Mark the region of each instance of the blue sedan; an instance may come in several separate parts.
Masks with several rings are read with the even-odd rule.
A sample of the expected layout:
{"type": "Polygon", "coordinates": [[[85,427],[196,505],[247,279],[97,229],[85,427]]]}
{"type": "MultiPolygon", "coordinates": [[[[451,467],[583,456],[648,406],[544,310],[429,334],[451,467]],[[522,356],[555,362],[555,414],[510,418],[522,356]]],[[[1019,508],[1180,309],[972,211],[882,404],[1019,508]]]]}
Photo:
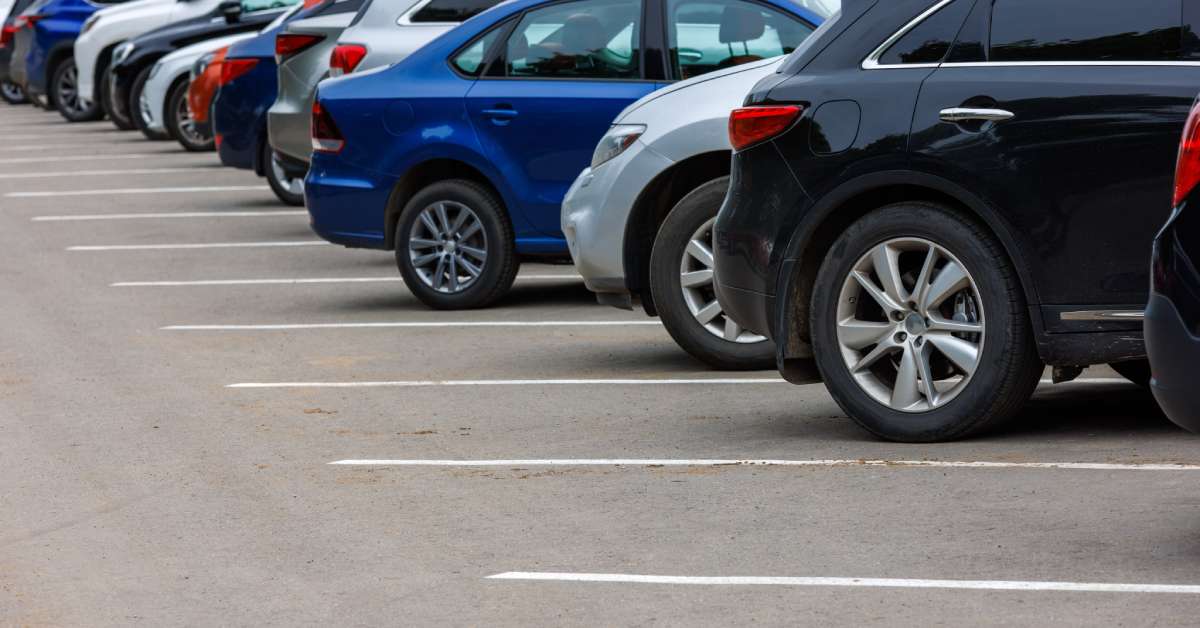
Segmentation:
{"type": "Polygon", "coordinates": [[[399,271],[414,294],[431,307],[446,309],[481,307],[494,302],[510,288],[523,257],[567,257],[568,249],[559,225],[560,203],[573,180],[588,163],[617,154],[637,138],[612,146],[595,146],[619,112],[634,101],[667,83],[726,67],[790,52],[813,31],[821,19],[798,5],[780,0],[515,0],[484,12],[392,67],[321,83],[313,113],[314,153],[304,190],[314,230],[327,240],[349,246],[395,250],[399,271]]]}

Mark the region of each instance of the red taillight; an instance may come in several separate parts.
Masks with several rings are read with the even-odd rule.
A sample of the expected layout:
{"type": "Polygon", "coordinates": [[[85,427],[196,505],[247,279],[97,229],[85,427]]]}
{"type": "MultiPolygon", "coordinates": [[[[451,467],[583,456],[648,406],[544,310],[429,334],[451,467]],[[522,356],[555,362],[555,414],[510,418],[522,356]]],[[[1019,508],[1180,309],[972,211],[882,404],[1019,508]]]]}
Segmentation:
{"type": "Polygon", "coordinates": [[[45,15],[33,14],[28,14],[24,15],[21,15],[15,18],[13,26],[16,31],[27,26],[31,28],[39,21],[45,18],[45,15]]]}
{"type": "Polygon", "coordinates": [[[310,47],[323,40],[325,38],[319,35],[282,33],[277,35],[275,41],[275,53],[276,61],[279,62],[310,47]]]}
{"type": "Polygon", "coordinates": [[[730,142],[734,150],[740,150],[776,136],[786,130],[804,111],[803,107],[795,105],[787,106],[761,106],[741,108],[732,111],[729,120],[729,134],[730,142]]]}
{"type": "Polygon", "coordinates": [[[17,30],[16,26],[10,25],[4,25],[0,30],[0,46],[8,45],[12,40],[17,30]]]}
{"type": "Polygon", "coordinates": [[[302,10],[306,10],[318,5],[324,2],[326,0],[305,0],[302,4],[302,10]]]}
{"type": "Polygon", "coordinates": [[[340,76],[344,74],[352,73],[357,66],[367,54],[367,47],[356,44],[342,44],[335,47],[331,53],[330,64],[330,76],[340,76]]]}
{"type": "Polygon", "coordinates": [[[236,59],[225,59],[222,63],[219,84],[223,86],[244,75],[253,69],[258,63],[258,59],[248,58],[240,58],[236,59]]]}
{"type": "Polygon", "coordinates": [[[1200,182],[1200,100],[1192,108],[1185,127],[1178,154],[1175,179],[1173,205],[1177,207],[1187,198],[1200,182]]]}
{"type": "Polygon", "coordinates": [[[322,107],[320,103],[315,101],[312,108],[311,127],[312,147],[315,152],[336,153],[341,151],[345,144],[344,138],[337,127],[331,115],[322,107]]]}

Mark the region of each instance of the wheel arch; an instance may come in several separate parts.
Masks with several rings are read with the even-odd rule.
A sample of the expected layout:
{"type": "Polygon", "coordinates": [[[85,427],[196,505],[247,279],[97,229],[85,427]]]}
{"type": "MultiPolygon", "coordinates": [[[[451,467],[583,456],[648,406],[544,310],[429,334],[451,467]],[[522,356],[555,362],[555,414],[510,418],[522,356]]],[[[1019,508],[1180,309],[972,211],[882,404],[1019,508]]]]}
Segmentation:
{"type": "Polygon", "coordinates": [[[411,167],[397,181],[389,194],[385,211],[385,247],[389,250],[394,249],[397,226],[400,214],[411,198],[422,189],[436,182],[451,179],[464,179],[480,184],[496,195],[504,209],[505,217],[512,223],[511,210],[502,191],[482,170],[463,160],[452,158],[430,158],[411,167]]]}
{"type": "Polygon", "coordinates": [[[777,285],[775,307],[773,312],[780,363],[812,357],[808,310],[816,275],[822,262],[839,234],[852,223],[873,210],[896,202],[915,201],[933,202],[944,206],[985,229],[996,238],[1016,272],[1026,299],[1027,309],[1036,335],[1041,335],[1043,326],[1037,305],[1040,301],[1029,264],[1029,247],[1001,215],[988,203],[957,184],[942,177],[916,171],[892,171],[862,176],[847,182],[820,198],[793,233],[787,247],[777,285]]]}
{"type": "Polygon", "coordinates": [[[731,174],[731,150],[719,150],[694,155],[673,164],[661,172],[640,192],[630,212],[624,233],[622,257],[625,274],[626,288],[639,296],[644,309],[651,315],[656,315],[657,311],[649,287],[651,254],[657,232],[671,210],[683,197],[704,183],[731,174]]]}

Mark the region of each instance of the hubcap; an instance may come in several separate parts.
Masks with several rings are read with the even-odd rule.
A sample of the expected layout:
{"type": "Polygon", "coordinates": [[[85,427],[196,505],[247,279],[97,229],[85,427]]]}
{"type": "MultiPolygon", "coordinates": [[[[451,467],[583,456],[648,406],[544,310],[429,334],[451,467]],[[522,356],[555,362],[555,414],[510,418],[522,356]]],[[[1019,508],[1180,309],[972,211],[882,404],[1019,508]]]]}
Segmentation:
{"type": "Polygon", "coordinates": [[[304,179],[301,177],[292,178],[287,175],[280,161],[277,156],[272,155],[271,164],[272,173],[276,181],[280,183],[289,193],[296,195],[302,195],[304,192],[304,179]]]}
{"type": "Polygon", "coordinates": [[[416,272],[424,284],[439,292],[450,294],[458,293],[467,289],[480,277],[487,260],[487,238],[480,218],[468,206],[452,201],[442,201],[423,209],[410,230],[408,245],[410,260],[416,272]]]}
{"type": "Polygon", "coordinates": [[[744,329],[731,319],[724,315],[723,310],[716,298],[713,283],[713,227],[716,217],[708,220],[693,233],[684,250],[680,263],[680,281],[684,302],[697,322],[712,335],[730,342],[741,344],[752,344],[766,341],[765,337],[744,329]]]}
{"type": "Polygon", "coordinates": [[[916,238],[895,238],[878,245],[859,259],[843,283],[837,307],[837,337],[845,365],[860,388],[878,402],[894,410],[914,413],[927,412],[951,402],[968,384],[977,368],[983,348],[985,327],[984,306],[977,287],[966,267],[948,250],[928,240],[916,238]]]}

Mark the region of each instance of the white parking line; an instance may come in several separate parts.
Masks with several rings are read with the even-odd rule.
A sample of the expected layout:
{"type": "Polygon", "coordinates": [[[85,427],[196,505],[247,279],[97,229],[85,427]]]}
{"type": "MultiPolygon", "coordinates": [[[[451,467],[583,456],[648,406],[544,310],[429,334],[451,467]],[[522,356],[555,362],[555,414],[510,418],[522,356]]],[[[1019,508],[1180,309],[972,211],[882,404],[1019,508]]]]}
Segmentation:
{"type": "Polygon", "coordinates": [[[37,198],[87,196],[114,195],[132,195],[170,193],[227,192],[252,191],[261,191],[270,190],[269,186],[256,185],[252,186],[202,186],[180,187],[140,188],[98,189],[86,190],[17,192],[7,193],[3,196],[10,198],[37,198]]]}
{"type": "Polygon", "coordinates": [[[566,386],[581,385],[585,386],[604,385],[638,386],[643,385],[723,385],[772,384],[785,383],[781,378],[706,378],[696,379],[681,378],[677,379],[540,379],[518,380],[414,380],[380,381],[316,382],[290,382],[242,383],[228,384],[227,388],[375,388],[386,387],[459,387],[482,386],[566,386]]]}
{"type": "Polygon", "coordinates": [[[1006,462],[972,461],[838,459],[812,460],[758,459],[602,459],[505,459],[483,460],[395,459],[347,459],[326,463],[337,466],[403,466],[426,467],[574,467],[597,466],[666,467],[726,466],[751,467],[892,467],[1006,469],[1100,470],[1105,471],[1200,471],[1200,464],[1164,463],[1096,463],[1074,462],[1006,462]]]}
{"type": "MultiPolygon", "coordinates": [[[[188,287],[221,286],[276,285],[321,284],[352,283],[402,282],[402,278],[396,275],[379,277],[290,278],[256,279],[189,280],[178,281],[129,281],[112,283],[109,287],[188,287]]],[[[569,280],[576,281],[581,279],[579,275],[556,274],[547,274],[543,275],[518,275],[517,281],[569,280]]]]}
{"type": "Polygon", "coordinates": [[[328,246],[330,242],[313,240],[314,241],[282,241],[260,242],[212,243],[180,244],[114,245],[84,245],[67,247],[66,251],[115,251],[148,250],[206,249],[223,248],[287,247],[314,246],[328,246]]]}
{"type": "Polygon", "coordinates": [[[486,577],[495,580],[584,582],[647,584],[698,585],[754,585],[820,587],[895,588],[1055,592],[1200,594],[1200,585],[1045,581],[971,580],[822,577],[690,576],[650,575],[597,573],[525,572],[506,572],[486,577]]]}
{"type": "Polygon", "coordinates": [[[187,325],[176,325],[160,327],[166,331],[264,331],[287,330],[343,329],[416,328],[473,328],[520,327],[600,327],[661,326],[659,320],[638,320],[636,321],[521,321],[403,322],[273,324],[187,325]]]}
{"type": "Polygon", "coordinates": [[[232,217],[276,217],[309,215],[303,210],[272,210],[270,211],[239,211],[185,212],[134,213],[34,216],[31,220],[37,222],[75,221],[118,220],[145,219],[223,218],[232,217]]]}
{"type": "Polygon", "coordinates": [[[93,176],[110,176],[115,175],[119,176],[153,174],[188,173],[196,173],[211,174],[212,169],[193,167],[185,168],[147,168],[141,169],[107,170],[58,171],[29,173],[0,173],[0,179],[24,179],[93,176]]]}
{"type": "MultiPolygon", "coordinates": [[[[134,153],[128,154],[90,155],[37,156],[16,158],[0,158],[0,164],[14,164],[37,163],[72,161],[88,161],[100,159],[107,161],[112,160],[125,159],[123,160],[136,159],[160,158],[164,155],[158,155],[134,153]]],[[[40,149],[46,147],[36,147],[40,149]]]]}

